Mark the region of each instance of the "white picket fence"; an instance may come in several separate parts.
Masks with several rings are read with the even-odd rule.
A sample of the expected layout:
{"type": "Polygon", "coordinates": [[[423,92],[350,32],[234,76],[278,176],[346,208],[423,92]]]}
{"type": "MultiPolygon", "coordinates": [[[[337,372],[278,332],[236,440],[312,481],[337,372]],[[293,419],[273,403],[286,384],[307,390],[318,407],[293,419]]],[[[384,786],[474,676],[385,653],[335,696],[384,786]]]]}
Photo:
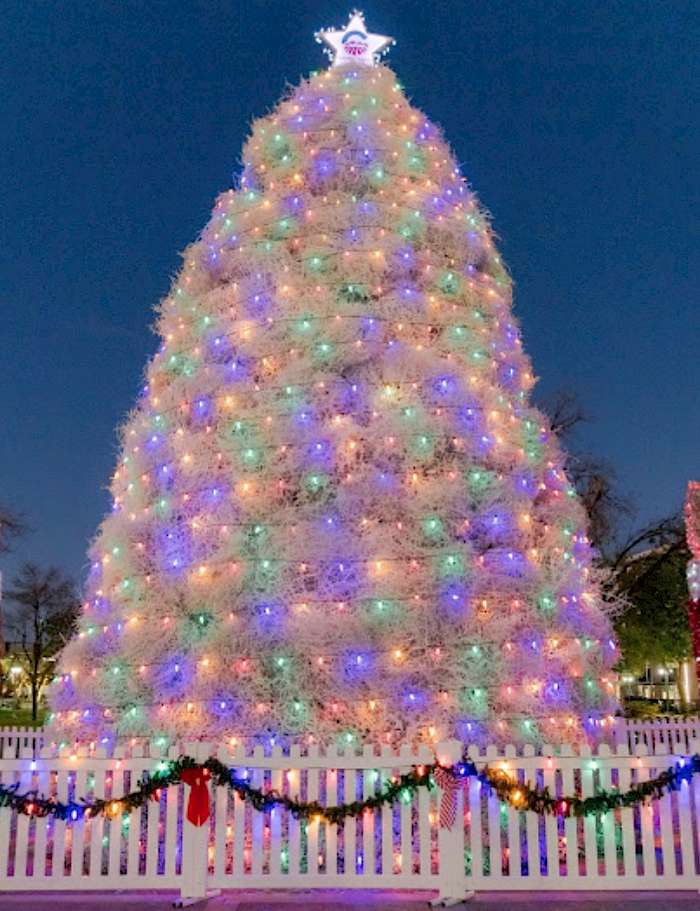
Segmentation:
{"type": "Polygon", "coordinates": [[[672,716],[659,716],[658,718],[641,720],[619,718],[615,720],[611,730],[611,742],[617,744],[626,743],[632,752],[638,743],[646,744],[650,752],[663,748],[670,752],[687,751],[692,742],[700,739],[700,718],[696,717],[679,718],[672,716]]]}
{"type": "MultiPolygon", "coordinates": [[[[121,819],[97,818],[72,822],[24,816],[0,808],[0,890],[172,889],[186,898],[198,898],[213,889],[280,888],[403,888],[435,890],[443,897],[459,897],[469,890],[521,890],[700,889],[700,774],[688,785],[644,807],[624,809],[586,819],[543,817],[505,807],[475,779],[469,778],[458,795],[458,823],[451,831],[438,827],[439,792],[422,789],[411,798],[334,826],[318,820],[300,822],[280,808],[262,814],[222,787],[213,792],[211,824],[195,828],[184,817],[188,789],[183,785],[164,790],[160,799],[121,819]]],[[[214,754],[256,785],[330,805],[374,794],[392,774],[433,759],[432,751],[365,747],[363,753],[293,749],[286,755],[277,746],[266,756],[260,746],[251,753],[215,750],[208,744],[190,743],[182,749],[201,760],[214,754]]],[[[660,745],[653,752],[642,742],[631,757],[626,743],[613,750],[603,743],[596,751],[544,748],[539,756],[526,747],[519,757],[514,748],[469,751],[476,764],[501,765],[520,781],[547,786],[554,795],[593,795],[599,787],[627,789],[631,782],[644,781],[700,748],[700,742],[671,753],[660,745]]],[[[113,756],[79,754],[56,757],[44,749],[36,759],[28,748],[21,758],[0,758],[0,781],[65,799],[85,796],[120,797],[159,765],[155,749],[146,758],[138,745],[129,751],[119,748],[113,756]]],[[[462,745],[454,742],[437,746],[441,760],[456,761],[462,745]]]]}
{"type": "Polygon", "coordinates": [[[29,750],[38,751],[44,743],[44,733],[42,728],[22,727],[0,727],[0,759],[18,758],[23,751],[29,750]]]}
{"type": "MultiPolygon", "coordinates": [[[[662,744],[671,750],[679,746],[686,750],[690,742],[700,738],[700,717],[657,716],[657,718],[635,719],[617,718],[597,735],[601,741],[616,744],[627,743],[631,751],[637,743],[643,742],[652,749],[658,744],[662,744]]],[[[19,750],[28,747],[40,748],[43,744],[45,735],[42,728],[24,727],[8,727],[0,726],[0,758],[6,758],[14,753],[19,756],[19,750]]]]}
{"type": "MultiPolygon", "coordinates": [[[[617,718],[603,729],[599,730],[595,736],[600,742],[608,742],[614,747],[626,744],[632,753],[640,742],[645,744],[651,753],[661,748],[670,753],[687,751],[691,742],[700,739],[700,717],[679,718],[672,716],[660,716],[657,718],[640,720],[617,718]]],[[[44,744],[45,736],[42,728],[20,727],[0,727],[0,758],[18,758],[22,750],[31,749],[38,751],[44,744]]]]}

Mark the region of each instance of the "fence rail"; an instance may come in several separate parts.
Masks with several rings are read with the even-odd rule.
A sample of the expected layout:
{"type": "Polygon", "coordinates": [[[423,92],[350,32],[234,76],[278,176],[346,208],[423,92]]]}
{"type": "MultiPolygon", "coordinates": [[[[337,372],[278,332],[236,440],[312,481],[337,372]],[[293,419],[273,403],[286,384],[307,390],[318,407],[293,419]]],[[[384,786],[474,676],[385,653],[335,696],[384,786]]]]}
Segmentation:
{"type": "MultiPolygon", "coordinates": [[[[583,819],[536,816],[503,806],[492,792],[471,777],[458,792],[457,825],[451,830],[439,828],[439,792],[423,789],[392,807],[386,806],[335,826],[321,820],[299,821],[281,807],[260,813],[223,787],[213,793],[210,823],[197,829],[185,819],[186,785],[174,786],[124,819],[103,817],[64,821],[24,816],[0,807],[0,890],[178,889],[183,897],[202,897],[210,888],[404,888],[437,890],[444,897],[461,897],[467,890],[696,889],[700,887],[700,775],[692,781],[648,805],[583,819]]],[[[183,750],[201,760],[213,754],[248,777],[252,784],[329,806],[374,794],[392,774],[433,759],[432,751],[365,747],[361,753],[296,749],[231,753],[200,742],[183,745],[183,750]]],[[[700,749],[698,742],[670,751],[659,739],[652,750],[642,741],[631,756],[627,743],[595,749],[545,748],[537,756],[532,748],[469,750],[477,765],[503,766],[518,780],[548,787],[554,795],[590,796],[600,788],[624,790],[663,771],[682,756],[700,749]]],[[[137,745],[129,751],[118,747],[110,758],[97,751],[57,757],[25,747],[20,757],[0,758],[0,781],[67,799],[121,796],[154,770],[161,758],[155,749],[148,758],[137,745]]],[[[453,742],[438,745],[438,755],[456,762],[462,745],[453,742]]]]}

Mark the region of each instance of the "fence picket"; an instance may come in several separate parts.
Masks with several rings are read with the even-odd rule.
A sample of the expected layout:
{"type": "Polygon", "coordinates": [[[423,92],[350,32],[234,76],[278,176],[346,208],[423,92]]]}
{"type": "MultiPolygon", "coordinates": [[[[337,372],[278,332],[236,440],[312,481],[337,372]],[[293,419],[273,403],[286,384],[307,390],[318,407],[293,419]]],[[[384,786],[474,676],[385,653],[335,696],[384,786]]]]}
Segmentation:
{"type": "MultiPolygon", "coordinates": [[[[120,871],[122,832],[122,816],[118,813],[109,819],[108,876],[113,879],[118,879],[120,871]]],[[[126,752],[124,747],[118,746],[113,754],[118,758],[112,773],[112,786],[111,797],[118,797],[126,791],[123,759],[126,752]]]]}
{"type": "MultiPolygon", "coordinates": [[[[318,852],[320,828],[320,820],[315,817],[307,821],[307,876],[312,877],[318,873],[318,852]]],[[[319,795],[319,772],[317,767],[310,767],[307,773],[307,800],[311,802],[316,801],[319,795]]],[[[311,762],[318,761],[319,752],[317,744],[311,744],[308,750],[308,757],[311,762]]]]}
{"type": "MultiPolygon", "coordinates": [[[[541,878],[542,860],[540,854],[539,823],[538,816],[529,812],[526,816],[526,846],[528,869],[527,881],[532,882],[541,878]]],[[[522,766],[525,781],[536,785],[535,776],[538,761],[535,757],[535,752],[532,744],[527,744],[523,750],[522,766]]]]}
{"type": "MultiPolygon", "coordinates": [[[[146,811],[143,806],[135,811],[128,817],[126,867],[126,875],[132,879],[138,880],[139,874],[139,854],[142,825],[142,820],[145,816],[146,811]]],[[[134,761],[130,762],[131,780],[130,789],[133,789],[136,783],[149,768],[142,759],[143,751],[137,746],[134,750],[134,761]]]]}
{"type": "MultiPolygon", "coordinates": [[[[260,812],[253,812],[251,816],[251,836],[252,840],[251,861],[251,875],[259,878],[262,874],[263,850],[263,834],[264,814],[260,812]]],[[[265,767],[264,753],[262,745],[258,743],[253,750],[253,770],[250,777],[252,786],[257,789],[263,786],[263,771],[265,767]]]]}
{"type": "MultiPolygon", "coordinates": [[[[387,876],[391,875],[393,868],[393,808],[389,805],[384,805],[381,810],[382,852],[381,856],[382,870],[382,875],[387,876]]],[[[383,744],[381,754],[382,758],[381,781],[382,788],[390,779],[392,774],[393,752],[389,744],[383,744]]]]}
{"type": "MultiPolygon", "coordinates": [[[[66,822],[54,817],[53,824],[53,846],[51,870],[52,874],[52,879],[56,879],[62,885],[65,878],[64,870],[65,866],[65,850],[66,822]]],[[[63,761],[58,766],[56,774],[56,799],[63,802],[67,801],[68,787],[68,771],[64,754],[63,761]]]]}
{"type": "MultiPolygon", "coordinates": [[[[49,823],[48,819],[37,819],[35,824],[34,845],[34,854],[32,874],[33,878],[41,879],[47,875],[47,830],[49,823]]],[[[36,788],[40,794],[49,794],[49,775],[46,763],[41,757],[36,763],[36,788]]],[[[2,847],[0,843],[0,870],[3,855],[2,847]]],[[[0,811],[0,818],[3,812],[0,811]]],[[[0,820],[0,829],[2,824],[0,820]]]]}
{"type": "MultiPolygon", "coordinates": [[[[14,876],[17,881],[27,878],[27,858],[30,820],[28,816],[20,814],[17,819],[15,856],[14,863],[14,876]]],[[[27,791],[31,786],[32,773],[30,767],[32,753],[22,749],[20,753],[20,767],[19,786],[21,791],[27,791]]]]}
{"type": "MultiPolygon", "coordinates": [[[[164,793],[164,798],[166,802],[165,819],[165,879],[172,879],[176,877],[178,865],[178,821],[180,796],[183,790],[183,785],[166,789],[164,793]]],[[[170,758],[175,758],[177,754],[177,748],[172,748],[170,752],[170,758]]]]}
{"type": "MultiPolygon", "coordinates": [[[[640,817],[643,871],[644,878],[649,879],[656,875],[656,869],[654,839],[653,804],[644,804],[638,810],[640,817]]],[[[640,743],[637,747],[637,781],[642,782],[648,780],[650,776],[650,764],[654,763],[653,759],[649,760],[647,746],[640,743]]]]}
{"type": "Polygon", "coordinates": [[[683,782],[677,794],[677,801],[681,858],[682,876],[687,879],[695,876],[695,859],[693,845],[693,828],[691,810],[691,804],[692,782],[683,782]]]}
{"type": "MultiPolygon", "coordinates": [[[[0,807],[0,888],[3,881],[7,881],[9,857],[10,831],[12,812],[9,807],[0,807]]],[[[4,761],[2,773],[0,776],[0,782],[6,787],[13,783],[13,770],[11,769],[9,761],[4,761]]]]}
{"type": "MultiPolygon", "coordinates": [[[[494,793],[489,793],[487,799],[488,833],[488,858],[489,882],[500,878],[502,873],[501,850],[502,852],[500,827],[501,819],[501,803],[494,793]]],[[[497,765],[498,749],[492,745],[487,748],[486,755],[486,761],[488,765],[493,766],[497,765]]],[[[501,760],[502,767],[512,773],[511,764],[506,760],[501,760]]]]}
{"type": "MultiPolygon", "coordinates": [[[[362,867],[362,856],[357,850],[357,826],[355,817],[346,817],[343,824],[344,868],[344,874],[354,886],[357,879],[358,869],[362,867]]],[[[345,769],[343,799],[345,803],[351,802],[356,799],[357,777],[357,772],[352,766],[349,756],[343,755],[343,765],[345,769]]]]}
{"type": "MultiPolygon", "coordinates": [[[[593,882],[598,876],[598,852],[596,834],[596,821],[594,815],[583,818],[585,858],[585,875],[587,883],[593,882]]],[[[583,747],[581,751],[581,771],[582,793],[583,798],[591,796],[595,793],[593,773],[593,761],[591,757],[591,751],[589,747],[583,747]]]]}
{"type": "MultiPolygon", "coordinates": [[[[545,820],[545,831],[547,866],[547,880],[556,880],[560,877],[559,854],[557,819],[551,815],[546,815],[545,820]]],[[[551,794],[556,794],[554,747],[550,745],[544,745],[542,751],[546,758],[543,767],[543,781],[544,787],[548,788],[551,794]]]]}
{"type": "MultiPolygon", "coordinates": [[[[602,816],[601,822],[603,834],[604,876],[613,877],[617,876],[617,861],[615,839],[615,817],[613,813],[607,813],[602,816]]],[[[611,790],[612,777],[611,772],[611,763],[603,761],[610,757],[611,753],[608,744],[601,744],[598,750],[599,778],[601,788],[607,791],[611,790]]]]}
{"type": "MultiPolygon", "coordinates": [[[[86,821],[82,817],[70,823],[71,839],[71,866],[70,875],[72,879],[82,879],[84,875],[83,869],[84,842],[86,821]]],[[[79,763],[75,775],[75,783],[74,792],[76,796],[85,795],[87,788],[87,767],[85,761],[79,763]]],[[[87,751],[83,748],[79,753],[81,760],[85,758],[87,751]]]]}
{"type": "MultiPolygon", "coordinates": [[[[233,877],[238,882],[242,882],[245,871],[245,803],[238,793],[234,793],[233,802],[233,877]]],[[[239,778],[245,770],[245,748],[240,744],[236,750],[233,761],[239,778]]]]}
{"type": "MultiPolygon", "coordinates": [[[[270,876],[281,876],[281,834],[282,812],[281,808],[273,808],[270,813],[270,876]]],[[[271,788],[276,791],[281,792],[282,788],[284,770],[280,768],[274,768],[271,774],[271,788]]],[[[273,759],[282,760],[282,748],[278,745],[274,745],[272,753],[273,759]]]]}
{"type": "MultiPolygon", "coordinates": [[[[660,798],[658,802],[660,827],[662,868],[664,877],[674,877],[678,876],[677,869],[673,833],[672,806],[672,795],[668,793],[660,798]]],[[[657,772],[665,770],[666,765],[662,764],[657,772]]],[[[661,763],[669,763],[665,756],[661,763]]]]}
{"type": "MultiPolygon", "coordinates": [[[[692,790],[692,796],[695,813],[694,816],[696,828],[700,827],[700,822],[698,821],[700,814],[700,775],[695,775],[689,785],[689,789],[692,790]]],[[[700,741],[696,740],[693,743],[693,753],[700,753],[700,741]]],[[[693,864],[695,872],[699,872],[696,864],[693,864]]],[[[700,833],[696,831],[696,835],[700,838],[700,833]]]]}
{"type": "MultiPolygon", "coordinates": [[[[367,810],[362,817],[363,861],[363,871],[365,875],[375,873],[376,866],[375,855],[375,810],[367,810]]],[[[370,797],[375,791],[377,776],[376,770],[367,768],[363,774],[363,798],[370,797]]],[[[370,761],[374,755],[374,747],[370,743],[363,746],[363,756],[370,761]]]]}
{"type": "MultiPolygon", "coordinates": [[[[632,808],[622,808],[619,812],[622,835],[622,875],[625,879],[625,886],[631,880],[638,876],[637,868],[636,847],[634,824],[634,812],[632,808]]],[[[621,792],[627,791],[631,784],[631,773],[632,759],[629,755],[629,749],[626,743],[618,745],[617,754],[620,760],[617,764],[618,772],[618,786],[621,792]]]]}
{"type": "MultiPolygon", "coordinates": [[[[288,824],[289,828],[288,866],[290,881],[294,881],[300,874],[300,831],[301,823],[293,814],[289,814],[288,824]]],[[[298,745],[293,745],[290,750],[290,768],[294,770],[293,787],[290,783],[290,795],[297,797],[301,795],[301,785],[300,758],[300,750],[298,745]]]]}
{"type": "MultiPolygon", "coordinates": [[[[427,788],[420,788],[418,795],[418,834],[419,870],[421,876],[430,874],[431,867],[431,794],[427,788]]],[[[429,764],[432,760],[432,756],[426,746],[422,746],[419,750],[419,757],[420,764],[429,764]]]]}
{"type": "MultiPolygon", "coordinates": [[[[326,753],[327,766],[326,779],[326,800],[328,806],[336,805],[338,800],[338,774],[335,767],[338,763],[336,746],[331,744],[326,753]]],[[[338,872],[338,826],[326,824],[326,872],[328,877],[335,877],[338,872]]]]}
{"type": "MultiPolygon", "coordinates": [[[[148,818],[146,836],[146,861],[145,874],[148,881],[156,883],[159,875],[159,850],[158,852],[161,810],[163,798],[159,800],[150,801],[147,810],[148,818]]],[[[151,752],[152,764],[149,770],[149,778],[157,764],[155,760],[161,760],[161,753],[159,748],[153,747],[151,752]]]]}
{"type": "MultiPolygon", "coordinates": [[[[565,817],[564,824],[566,879],[575,887],[577,882],[580,878],[578,835],[577,819],[570,815],[565,817]]],[[[575,794],[574,771],[570,758],[565,754],[571,751],[562,748],[563,755],[559,760],[562,773],[562,791],[564,795],[571,795],[575,794]]]]}
{"type": "MultiPolygon", "coordinates": [[[[471,873],[475,888],[479,886],[484,877],[483,850],[483,833],[481,809],[482,797],[482,789],[481,782],[472,776],[469,780],[468,787],[470,844],[471,852],[471,873]]],[[[474,747],[469,750],[470,759],[478,764],[484,763],[480,757],[478,747],[474,747]]]]}
{"type": "MultiPolygon", "coordinates": [[[[102,875],[102,862],[103,840],[106,820],[103,814],[90,819],[90,864],[88,878],[93,879],[99,879],[102,875]]],[[[92,764],[94,779],[93,794],[96,799],[104,798],[106,793],[106,780],[107,772],[111,765],[106,759],[106,752],[101,747],[96,753],[92,764]]]]}
{"type": "MultiPolygon", "coordinates": [[[[400,837],[397,855],[394,859],[394,867],[398,869],[398,874],[402,877],[410,876],[412,855],[411,845],[412,837],[412,816],[413,800],[409,794],[407,798],[399,800],[400,814],[400,837]]],[[[400,762],[400,772],[402,773],[408,770],[415,761],[410,746],[404,744],[399,750],[400,762]]]]}

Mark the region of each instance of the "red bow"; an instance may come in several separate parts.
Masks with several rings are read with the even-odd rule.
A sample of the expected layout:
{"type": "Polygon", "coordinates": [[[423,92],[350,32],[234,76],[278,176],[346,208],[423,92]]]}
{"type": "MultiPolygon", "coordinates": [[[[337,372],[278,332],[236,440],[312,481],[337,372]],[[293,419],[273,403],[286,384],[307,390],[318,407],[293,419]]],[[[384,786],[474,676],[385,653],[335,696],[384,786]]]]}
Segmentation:
{"type": "Polygon", "coordinates": [[[191,788],[186,813],[187,818],[194,826],[200,826],[208,821],[210,813],[210,801],[208,781],[210,777],[209,769],[199,766],[181,771],[181,780],[191,788]]]}
{"type": "Polygon", "coordinates": [[[452,829],[456,819],[457,799],[457,793],[460,789],[462,785],[461,780],[455,776],[451,768],[447,768],[442,766],[438,766],[433,773],[435,780],[442,792],[439,814],[440,828],[452,829]]]}

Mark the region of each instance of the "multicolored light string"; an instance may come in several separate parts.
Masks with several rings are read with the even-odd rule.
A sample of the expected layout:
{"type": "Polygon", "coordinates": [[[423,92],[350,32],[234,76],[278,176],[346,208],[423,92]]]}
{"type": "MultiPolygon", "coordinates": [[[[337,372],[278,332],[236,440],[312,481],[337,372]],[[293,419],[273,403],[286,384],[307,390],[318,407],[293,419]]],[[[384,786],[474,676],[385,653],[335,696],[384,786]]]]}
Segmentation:
{"type": "MultiPolygon", "coordinates": [[[[159,800],[163,790],[184,782],[192,787],[188,816],[196,825],[203,824],[209,817],[208,783],[229,789],[259,812],[267,812],[277,807],[287,810],[297,819],[340,824],[346,819],[399,802],[409,802],[420,788],[441,785],[444,800],[453,801],[460,782],[473,778],[492,791],[502,803],[516,810],[566,817],[584,817],[637,806],[676,790],[700,771],[700,755],[696,754],[676,763],[654,778],[634,784],[626,791],[600,789],[595,795],[584,797],[573,795],[556,797],[547,786],[541,788],[518,782],[506,769],[486,765],[480,769],[466,755],[455,766],[442,766],[438,762],[414,766],[407,772],[392,776],[377,793],[363,799],[328,807],[316,801],[303,801],[274,789],[264,789],[251,785],[245,773],[229,767],[213,756],[202,763],[186,755],[164,762],[146,779],[139,781],[137,788],[119,798],[95,798],[65,803],[53,797],[46,797],[33,790],[20,793],[18,784],[0,786],[0,805],[25,815],[41,817],[52,816],[60,820],[73,821],[104,815],[111,818],[125,816],[152,800],[159,800]],[[450,787],[450,778],[458,785],[450,787]]],[[[454,818],[453,807],[441,808],[441,817],[454,818]]]]}

